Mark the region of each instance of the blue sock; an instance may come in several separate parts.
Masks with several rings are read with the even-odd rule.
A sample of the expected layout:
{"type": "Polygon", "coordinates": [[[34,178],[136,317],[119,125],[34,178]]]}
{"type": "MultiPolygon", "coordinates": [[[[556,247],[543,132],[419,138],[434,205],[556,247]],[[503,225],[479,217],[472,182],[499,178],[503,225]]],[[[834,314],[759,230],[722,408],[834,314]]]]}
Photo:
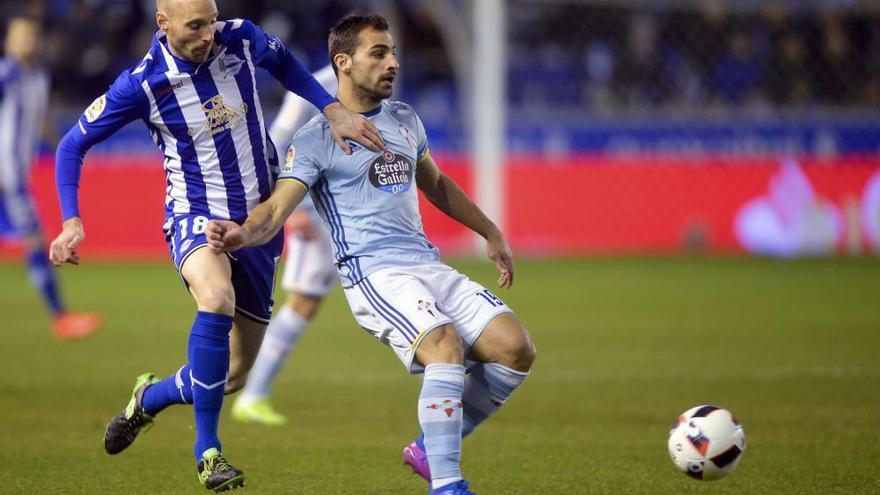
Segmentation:
{"type": "Polygon", "coordinates": [[[425,369],[423,384],[419,399],[418,416],[424,437],[423,441],[431,472],[433,489],[462,479],[460,468],[462,411],[462,395],[464,387],[464,366],[453,364],[429,364],[425,369]]]}
{"type": "Polygon", "coordinates": [[[40,294],[46,306],[53,315],[57,317],[64,313],[65,309],[61,300],[57,287],[54,270],[50,264],[47,256],[43,249],[39,248],[30,251],[27,255],[27,265],[31,282],[40,294]]]}
{"type": "Polygon", "coordinates": [[[222,451],[221,444],[218,435],[218,426],[220,413],[222,406],[229,365],[229,334],[233,321],[232,316],[199,311],[197,315],[190,334],[188,345],[189,363],[191,367],[192,391],[196,428],[196,437],[194,452],[197,462],[201,459],[202,452],[210,448],[215,448],[222,451]]]}
{"type": "Polygon", "coordinates": [[[463,412],[462,434],[463,438],[473,432],[475,428],[498,410],[527,377],[529,373],[517,371],[495,363],[479,363],[472,368],[463,393],[462,400],[464,405],[463,412]]]}
{"type": "Polygon", "coordinates": [[[187,364],[179,369],[175,374],[163,380],[148,387],[145,391],[142,398],[142,407],[147,414],[154,416],[169,406],[176,404],[193,404],[193,398],[192,385],[190,377],[191,365],[187,364]]]}

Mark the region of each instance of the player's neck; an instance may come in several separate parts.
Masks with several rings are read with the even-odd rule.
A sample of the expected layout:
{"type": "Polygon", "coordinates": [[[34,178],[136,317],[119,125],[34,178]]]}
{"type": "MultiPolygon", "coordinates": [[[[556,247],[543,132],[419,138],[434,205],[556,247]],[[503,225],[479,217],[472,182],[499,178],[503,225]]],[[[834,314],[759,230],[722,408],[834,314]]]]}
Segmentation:
{"type": "Polygon", "coordinates": [[[380,106],[382,100],[375,100],[371,98],[366,98],[357,94],[349,88],[344,87],[345,85],[341,83],[337,96],[337,98],[344,107],[352,112],[365,113],[374,110],[380,106]]]}

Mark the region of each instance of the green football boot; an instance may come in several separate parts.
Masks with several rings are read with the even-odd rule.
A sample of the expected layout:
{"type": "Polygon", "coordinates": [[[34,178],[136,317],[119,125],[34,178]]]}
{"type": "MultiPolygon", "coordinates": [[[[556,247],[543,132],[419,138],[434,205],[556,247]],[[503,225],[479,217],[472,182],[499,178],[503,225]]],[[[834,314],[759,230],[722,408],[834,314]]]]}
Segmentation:
{"type": "Polygon", "coordinates": [[[235,401],[232,407],[231,412],[232,417],[237,421],[245,423],[253,423],[271,426],[279,426],[287,424],[287,418],[276,411],[267,399],[263,398],[252,401],[244,401],[240,398],[235,401]]]}
{"type": "Polygon", "coordinates": [[[112,455],[117,454],[131,445],[137,436],[141,429],[153,423],[153,417],[144,411],[142,405],[143,394],[146,388],[160,380],[153,373],[145,373],[137,377],[129,403],[124,410],[110,420],[105,431],[104,440],[104,446],[107,453],[112,455]]]}
{"type": "Polygon", "coordinates": [[[219,492],[235,489],[245,485],[245,476],[242,471],[232,466],[216,448],[211,448],[202,453],[202,460],[197,464],[199,482],[207,488],[219,492]]]}

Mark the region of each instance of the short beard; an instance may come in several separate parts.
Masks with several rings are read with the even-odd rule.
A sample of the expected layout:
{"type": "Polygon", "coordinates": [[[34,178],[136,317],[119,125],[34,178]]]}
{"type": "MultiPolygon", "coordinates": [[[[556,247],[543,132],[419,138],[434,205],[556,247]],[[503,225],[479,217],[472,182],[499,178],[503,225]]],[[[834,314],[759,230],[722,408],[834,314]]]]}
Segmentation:
{"type": "Polygon", "coordinates": [[[354,91],[358,100],[365,102],[377,104],[391,96],[392,92],[390,89],[387,94],[377,89],[358,85],[354,85],[354,91]]]}

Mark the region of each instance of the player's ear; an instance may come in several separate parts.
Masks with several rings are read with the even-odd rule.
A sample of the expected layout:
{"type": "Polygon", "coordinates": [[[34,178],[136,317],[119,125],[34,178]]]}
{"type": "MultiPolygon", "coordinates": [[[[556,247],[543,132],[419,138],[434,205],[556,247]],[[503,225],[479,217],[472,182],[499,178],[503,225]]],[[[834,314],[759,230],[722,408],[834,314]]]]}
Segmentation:
{"type": "Polygon", "coordinates": [[[338,53],[333,56],[333,61],[337,68],[340,73],[350,74],[351,70],[351,65],[352,61],[351,57],[347,54],[342,53],[338,53]]]}
{"type": "Polygon", "coordinates": [[[167,31],[167,16],[164,11],[158,10],[156,14],[156,20],[158,28],[163,31],[167,31]]]}

